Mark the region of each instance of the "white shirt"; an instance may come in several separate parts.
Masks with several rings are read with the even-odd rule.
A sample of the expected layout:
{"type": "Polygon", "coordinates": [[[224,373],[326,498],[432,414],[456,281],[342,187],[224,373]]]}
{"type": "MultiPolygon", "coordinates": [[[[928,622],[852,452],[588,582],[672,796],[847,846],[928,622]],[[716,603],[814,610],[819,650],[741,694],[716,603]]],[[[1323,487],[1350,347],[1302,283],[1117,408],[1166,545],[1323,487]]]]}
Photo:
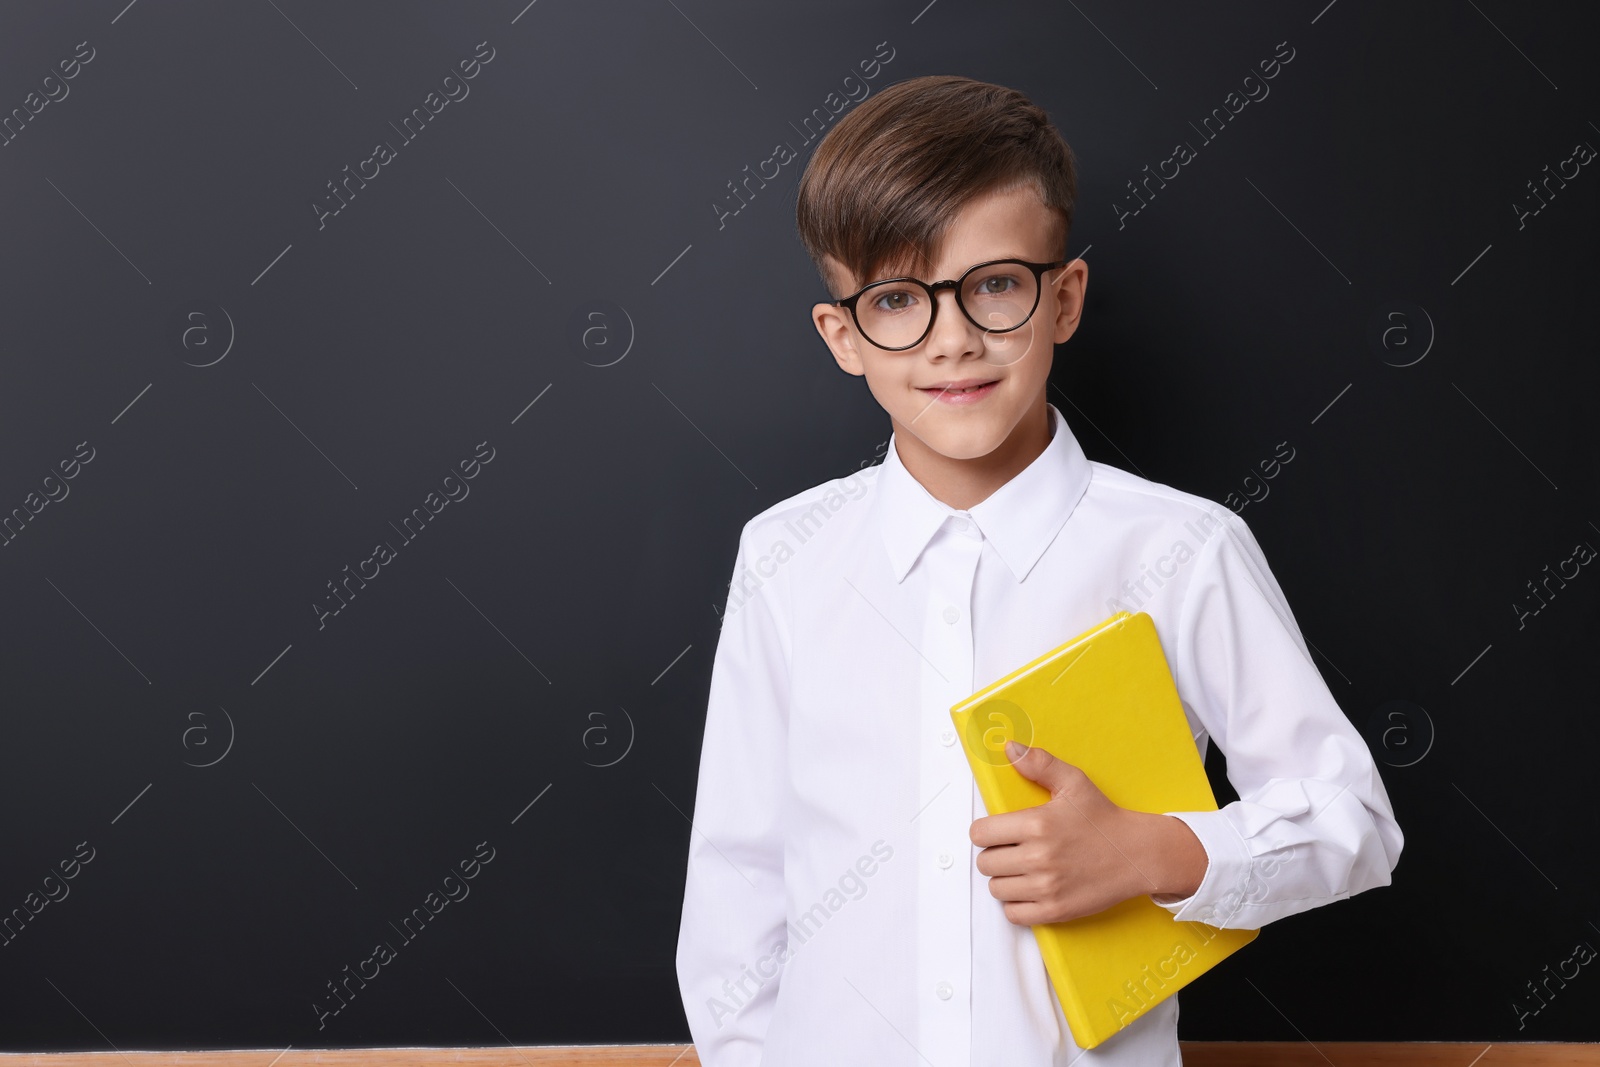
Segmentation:
{"type": "Polygon", "coordinates": [[[1165,906],[1178,919],[1249,929],[1388,883],[1404,842],[1368,748],[1328,691],[1257,543],[1241,517],[1211,501],[1088,459],[1052,404],[1053,439],[1026,469],[967,512],[940,503],[902,466],[892,437],[883,463],[797,493],[744,525],[712,673],[676,962],[690,1032],[705,1067],[1036,1067],[1159,1067],[1180,1064],[1175,995],[1091,1051],[1075,1045],[1029,927],[1011,924],[978,868],[969,825],[987,812],[954,731],[948,708],[973,692],[1122,609],[1151,614],[1202,757],[1214,737],[1240,799],[1214,811],[1173,813],[1195,830],[1210,862],[1192,897],[1165,906]]]}

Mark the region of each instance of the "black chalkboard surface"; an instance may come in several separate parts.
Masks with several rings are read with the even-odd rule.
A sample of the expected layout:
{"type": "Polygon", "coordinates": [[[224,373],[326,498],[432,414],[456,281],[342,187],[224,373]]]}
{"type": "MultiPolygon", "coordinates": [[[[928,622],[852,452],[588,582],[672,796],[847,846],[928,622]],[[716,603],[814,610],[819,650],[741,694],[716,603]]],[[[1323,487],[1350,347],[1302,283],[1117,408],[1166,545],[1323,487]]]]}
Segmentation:
{"type": "Polygon", "coordinates": [[[607,1043],[686,1040],[673,960],[708,678],[740,524],[768,504],[881,457],[889,426],[860,381],[839,373],[808,320],[822,289],[793,232],[795,183],[821,132],[865,95],[910,75],[956,72],[1017,86],[1048,110],[1080,158],[1081,200],[1069,250],[1092,266],[1083,328],[1058,353],[1050,394],[1092,457],[1228,504],[1258,535],[1334,694],[1374,747],[1407,842],[1393,885],[1283,922],[1232,967],[1184,994],[1185,1039],[1596,1040],[1600,984],[1583,961],[1600,939],[1590,788],[1599,741],[1591,665],[1600,619],[1593,295],[1597,282],[1593,13],[1558,4],[868,4],[252,3],[113,1],[0,10],[0,173],[7,201],[0,407],[0,663],[7,739],[0,752],[0,1045],[9,1050],[607,1043]],[[1267,60],[1282,64],[1267,93],[1244,79],[1267,60]]]}

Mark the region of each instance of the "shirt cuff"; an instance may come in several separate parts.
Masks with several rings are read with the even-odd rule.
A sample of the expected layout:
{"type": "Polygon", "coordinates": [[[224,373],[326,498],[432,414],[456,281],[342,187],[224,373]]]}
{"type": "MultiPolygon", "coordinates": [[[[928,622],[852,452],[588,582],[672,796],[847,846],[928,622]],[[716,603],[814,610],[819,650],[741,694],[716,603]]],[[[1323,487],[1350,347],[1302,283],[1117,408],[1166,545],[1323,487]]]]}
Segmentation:
{"type": "Polygon", "coordinates": [[[1168,903],[1154,901],[1174,915],[1175,922],[1199,921],[1217,927],[1229,927],[1244,900],[1244,891],[1251,879],[1254,860],[1248,845],[1232,822],[1220,808],[1207,811],[1167,812],[1162,813],[1182,820],[1198,837],[1208,857],[1207,869],[1196,891],[1185,899],[1168,903]]]}

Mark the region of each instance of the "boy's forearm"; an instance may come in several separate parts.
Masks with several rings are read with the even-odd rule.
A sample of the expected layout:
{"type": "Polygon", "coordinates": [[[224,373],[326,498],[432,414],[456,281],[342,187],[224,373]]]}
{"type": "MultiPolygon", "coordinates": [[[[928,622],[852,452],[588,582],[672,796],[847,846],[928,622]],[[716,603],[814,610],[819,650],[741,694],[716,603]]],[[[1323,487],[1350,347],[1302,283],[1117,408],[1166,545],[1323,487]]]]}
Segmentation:
{"type": "Polygon", "coordinates": [[[1135,892],[1149,895],[1159,903],[1170,903],[1187,898],[1197,891],[1208,867],[1209,859],[1204,847],[1193,831],[1181,820],[1169,815],[1130,811],[1130,857],[1136,857],[1138,885],[1135,892]]]}

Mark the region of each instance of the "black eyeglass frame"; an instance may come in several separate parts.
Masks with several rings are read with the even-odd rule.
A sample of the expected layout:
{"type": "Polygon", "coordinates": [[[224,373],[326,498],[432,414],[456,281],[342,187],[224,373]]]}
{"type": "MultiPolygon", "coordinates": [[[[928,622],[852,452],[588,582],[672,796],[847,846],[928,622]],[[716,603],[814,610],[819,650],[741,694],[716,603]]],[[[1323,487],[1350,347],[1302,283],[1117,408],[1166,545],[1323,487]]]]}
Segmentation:
{"type": "Polygon", "coordinates": [[[969,267],[959,279],[949,279],[928,283],[913,277],[905,277],[879,280],[868,284],[851,296],[831,302],[832,306],[848,308],[859,333],[870,343],[884,351],[904,351],[920,345],[931,332],[939,310],[938,291],[949,288],[955,290],[957,304],[965,317],[986,334],[1007,333],[1020,328],[1028,323],[1036,310],[1043,291],[1042,273],[1070,264],[1071,259],[1045,263],[1039,263],[1007,258],[982,262],[969,267]],[[999,264],[1015,264],[1029,268],[1035,276],[1036,287],[1033,305],[1025,317],[1016,325],[1002,329],[992,329],[974,319],[962,300],[962,284],[973,271],[999,264]],[[895,283],[912,283],[927,292],[931,308],[928,325],[917,340],[907,345],[892,347],[883,345],[872,339],[861,325],[856,308],[858,300],[871,289],[895,283]]]}

